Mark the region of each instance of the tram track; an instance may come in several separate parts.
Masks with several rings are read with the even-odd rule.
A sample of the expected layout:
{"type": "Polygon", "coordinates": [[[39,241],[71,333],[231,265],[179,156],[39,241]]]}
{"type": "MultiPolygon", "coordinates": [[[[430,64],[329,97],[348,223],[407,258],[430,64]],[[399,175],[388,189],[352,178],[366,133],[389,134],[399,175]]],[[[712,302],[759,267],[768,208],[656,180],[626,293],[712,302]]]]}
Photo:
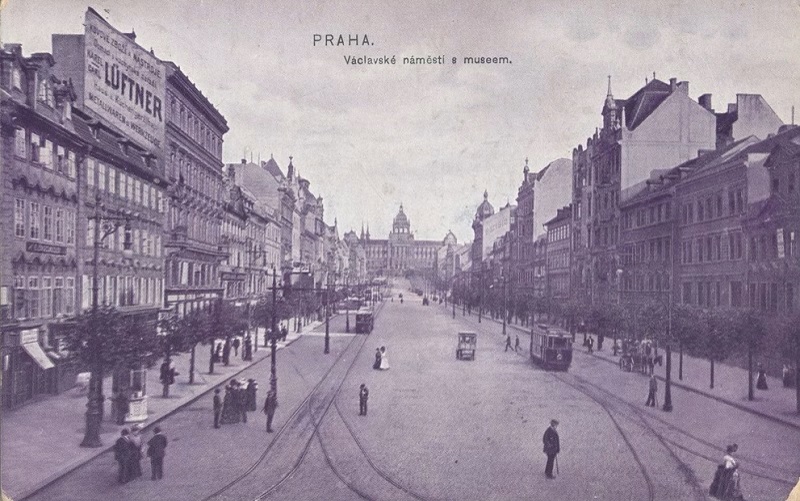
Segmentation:
{"type": "MultiPolygon", "coordinates": [[[[289,469],[281,472],[276,479],[274,474],[269,486],[254,497],[247,496],[247,499],[264,500],[274,494],[294,476],[305,462],[315,438],[319,446],[326,464],[339,481],[359,498],[369,500],[381,498],[372,495],[359,484],[351,480],[338,468],[326,442],[324,423],[332,417],[329,413],[333,406],[346,431],[359,454],[372,471],[400,494],[410,499],[421,500],[430,499],[416,493],[399,482],[375,464],[362,443],[340,409],[337,401],[343,384],[347,379],[369,336],[354,336],[324,375],[290,416],[258,459],[245,471],[209,496],[204,501],[215,499],[240,499],[230,495],[244,480],[257,474],[260,467],[264,467],[265,463],[276,448],[283,447],[294,448],[296,453],[289,469]],[[287,430],[301,428],[303,432],[301,436],[299,447],[297,437],[288,437],[289,444],[280,444],[281,440],[287,440],[287,430]],[[345,355],[352,353],[352,357],[345,355]]],[[[398,498],[393,494],[392,499],[398,498]]]]}
{"type": "MultiPolygon", "coordinates": [[[[677,435],[681,435],[700,444],[716,453],[723,454],[724,449],[676,426],[663,419],[645,412],[633,404],[606,389],[578,376],[573,376],[584,384],[592,387],[625,406],[639,417],[647,429],[663,443],[682,450],[690,454],[715,464],[719,464],[719,457],[713,457],[700,451],[679,443],[675,440],[667,437],[652,426],[651,421],[655,421],[677,435]]],[[[738,455],[741,463],[740,470],[749,475],[778,483],[784,485],[795,485],[794,481],[784,479],[761,473],[750,467],[754,466],[765,470],[780,471],[790,476],[796,476],[796,472],[779,466],[767,463],[747,455],[738,455]]]]}

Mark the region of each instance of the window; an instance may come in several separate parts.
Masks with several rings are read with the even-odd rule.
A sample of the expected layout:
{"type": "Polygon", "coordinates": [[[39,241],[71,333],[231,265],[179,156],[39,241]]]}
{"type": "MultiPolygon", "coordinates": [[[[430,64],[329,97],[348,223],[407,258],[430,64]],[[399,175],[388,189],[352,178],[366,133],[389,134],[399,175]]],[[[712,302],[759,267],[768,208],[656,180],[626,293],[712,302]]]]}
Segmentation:
{"type": "Polygon", "coordinates": [[[57,172],[66,175],[68,170],[67,161],[67,156],[65,148],[62,146],[57,146],[56,151],[56,163],[55,168],[57,172]]]}
{"type": "Polygon", "coordinates": [[[735,195],[733,191],[729,191],[728,194],[728,203],[729,215],[733,215],[735,212],[735,195]]]}
{"type": "Polygon", "coordinates": [[[43,277],[41,281],[40,297],[41,313],[41,317],[51,317],[53,314],[53,302],[52,279],[49,277],[43,277]]]}
{"type": "Polygon", "coordinates": [[[786,312],[794,312],[794,285],[791,283],[786,283],[786,312]]]}
{"type": "Polygon", "coordinates": [[[26,155],[27,146],[26,141],[26,132],[24,128],[19,128],[15,130],[15,156],[22,158],[27,158],[26,155]]]}
{"type": "Polygon", "coordinates": [[[787,241],[785,245],[786,249],[787,256],[797,256],[797,244],[796,237],[797,231],[789,231],[787,237],[787,241]]]}
{"type": "Polygon", "coordinates": [[[75,212],[71,211],[66,211],[66,244],[75,244],[75,212]]]}
{"type": "Polygon", "coordinates": [[[116,194],[117,170],[110,165],[108,168],[108,191],[112,194],[116,194]]]}
{"type": "Polygon", "coordinates": [[[37,97],[38,101],[49,106],[53,107],[53,96],[52,89],[49,82],[45,79],[39,83],[39,85],[37,97]]]}
{"type": "Polygon", "coordinates": [[[691,291],[691,283],[687,282],[683,284],[682,299],[683,304],[687,304],[688,305],[692,304],[691,291]]]}
{"type": "Polygon", "coordinates": [[[67,155],[67,167],[68,169],[67,174],[70,179],[75,179],[76,175],[76,156],[74,152],[68,150],[67,155]]]}
{"type": "Polygon", "coordinates": [[[96,161],[90,158],[87,162],[87,186],[95,186],[95,177],[96,161]]]}
{"type": "Polygon", "coordinates": [[[43,208],[43,239],[45,240],[52,241],[53,237],[53,208],[49,206],[45,205],[43,208]]]}
{"type": "Polygon", "coordinates": [[[120,171],[119,176],[119,195],[124,198],[127,198],[127,188],[128,178],[126,174],[120,171]]]}
{"type": "Polygon", "coordinates": [[[64,302],[64,313],[68,315],[72,314],[75,309],[75,277],[66,277],[66,288],[64,302]]]}
{"type": "Polygon", "coordinates": [[[130,176],[126,176],[127,178],[127,191],[126,198],[131,201],[135,201],[135,191],[134,178],[130,176]]]}
{"type": "Polygon", "coordinates": [[[22,88],[21,81],[21,73],[20,69],[16,66],[14,66],[12,70],[11,77],[12,75],[12,87],[17,89],[21,89],[22,88]]]}
{"type": "Polygon", "coordinates": [[[26,318],[38,318],[40,315],[40,311],[39,307],[40,303],[39,290],[39,277],[28,277],[28,286],[25,293],[26,313],[26,318]]]}
{"type": "Polygon", "coordinates": [[[737,212],[740,213],[744,212],[744,198],[743,191],[744,190],[740,189],[736,192],[737,199],[736,197],[736,204],[737,212]]]}
{"type": "Polygon", "coordinates": [[[25,201],[21,199],[15,199],[15,212],[14,217],[15,237],[25,238],[25,201]]]}
{"type": "Polygon", "coordinates": [[[713,219],[714,215],[713,212],[712,197],[711,199],[710,197],[706,199],[705,204],[705,210],[707,219],[713,219]]]}
{"type": "Polygon", "coordinates": [[[52,312],[53,316],[57,316],[64,313],[64,277],[54,277],[53,281],[52,300],[52,312]]]}
{"type": "Polygon", "coordinates": [[[55,212],[55,241],[60,243],[64,243],[64,210],[59,208],[55,212]]]}
{"type": "Polygon", "coordinates": [[[722,217],[723,215],[723,198],[721,193],[720,193],[716,195],[716,211],[717,217],[722,217]]]}
{"type": "Polygon", "coordinates": [[[704,219],[705,214],[704,210],[704,206],[702,201],[698,201],[697,206],[697,218],[698,222],[702,222],[704,219]]]}
{"type": "Polygon", "coordinates": [[[34,162],[40,162],[40,137],[35,133],[31,132],[30,138],[31,152],[31,160],[34,162]]]}
{"type": "Polygon", "coordinates": [[[40,161],[45,168],[52,170],[54,157],[53,152],[53,143],[48,140],[43,140],[41,144],[40,161]]]}
{"type": "Polygon", "coordinates": [[[103,191],[107,190],[106,178],[107,166],[104,164],[99,162],[97,163],[98,183],[98,188],[103,191]]]}
{"type": "Polygon", "coordinates": [[[29,234],[30,238],[35,239],[40,238],[40,229],[41,225],[40,212],[40,205],[32,201],[29,206],[29,234]]]}
{"type": "Polygon", "coordinates": [[[769,310],[775,313],[778,309],[778,304],[779,300],[778,295],[778,283],[770,283],[769,302],[769,310]]]}

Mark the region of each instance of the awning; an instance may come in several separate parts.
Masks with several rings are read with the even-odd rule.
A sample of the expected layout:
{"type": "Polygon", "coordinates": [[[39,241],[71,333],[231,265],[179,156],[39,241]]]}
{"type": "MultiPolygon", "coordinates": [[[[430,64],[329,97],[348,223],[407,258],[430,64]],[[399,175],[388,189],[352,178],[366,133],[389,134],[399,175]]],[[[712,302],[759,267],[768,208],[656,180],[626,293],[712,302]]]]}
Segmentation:
{"type": "Polygon", "coordinates": [[[41,368],[45,370],[55,367],[51,360],[45,353],[37,342],[32,342],[30,343],[23,343],[21,346],[32,359],[36,361],[41,368]]]}

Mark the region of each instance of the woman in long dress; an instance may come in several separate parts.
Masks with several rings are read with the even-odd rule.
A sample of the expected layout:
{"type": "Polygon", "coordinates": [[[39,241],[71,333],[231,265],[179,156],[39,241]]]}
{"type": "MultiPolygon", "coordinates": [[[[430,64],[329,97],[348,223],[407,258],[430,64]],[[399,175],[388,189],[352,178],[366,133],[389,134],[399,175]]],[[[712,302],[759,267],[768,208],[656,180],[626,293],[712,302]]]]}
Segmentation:
{"type": "Polygon", "coordinates": [[[386,349],[383,345],[380,349],[381,354],[380,367],[379,365],[380,370],[387,370],[390,368],[388,358],[386,353],[386,349]]]}
{"type": "Polygon", "coordinates": [[[380,348],[376,348],[375,359],[374,363],[373,364],[373,369],[380,369],[380,366],[382,357],[380,348]]]}
{"type": "Polygon", "coordinates": [[[738,465],[738,461],[732,456],[738,449],[737,443],[727,446],[725,455],[721,466],[722,470],[720,476],[716,496],[712,491],[712,495],[726,501],[739,501],[744,499],[740,487],[738,465]]]}
{"type": "Polygon", "coordinates": [[[241,416],[241,412],[238,407],[239,401],[237,397],[238,388],[238,384],[236,381],[232,381],[225,387],[225,394],[223,402],[222,421],[223,424],[231,424],[240,422],[241,416]]]}

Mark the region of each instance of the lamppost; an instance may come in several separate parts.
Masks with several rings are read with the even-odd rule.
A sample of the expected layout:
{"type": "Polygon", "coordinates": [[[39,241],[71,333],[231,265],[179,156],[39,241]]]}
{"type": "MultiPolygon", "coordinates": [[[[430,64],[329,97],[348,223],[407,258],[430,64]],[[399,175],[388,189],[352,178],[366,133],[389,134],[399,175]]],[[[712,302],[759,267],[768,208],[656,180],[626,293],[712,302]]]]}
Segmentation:
{"type": "Polygon", "coordinates": [[[452,315],[453,319],[455,319],[456,315],[456,303],[455,299],[456,281],[457,277],[455,275],[453,278],[451,291],[452,315]]]}
{"type": "Polygon", "coordinates": [[[276,345],[278,336],[277,325],[277,297],[276,270],[274,264],[272,267],[272,310],[270,336],[270,354],[271,358],[270,373],[270,388],[275,397],[275,401],[277,402],[277,385],[276,362],[276,345]]]}
{"type": "Polygon", "coordinates": [[[506,278],[504,274],[499,278],[501,278],[503,290],[503,316],[502,331],[502,335],[505,337],[507,333],[507,308],[506,285],[506,278]]]}
{"type": "MultiPolygon", "coordinates": [[[[99,251],[103,241],[109,236],[115,233],[120,226],[124,225],[123,255],[127,258],[132,257],[132,248],[130,220],[138,215],[113,216],[101,215],[101,201],[99,191],[95,198],[94,213],[87,218],[94,221],[92,305],[92,316],[97,315],[99,307],[99,288],[98,284],[99,272],[99,251]]],[[[84,447],[101,447],[100,431],[103,413],[103,405],[104,397],[102,393],[103,377],[103,361],[99,360],[100,352],[98,333],[93,330],[90,334],[88,346],[92,359],[87,406],[85,435],[80,445],[84,447]]]]}
{"type": "Polygon", "coordinates": [[[665,388],[664,403],[662,409],[666,412],[670,412],[673,410],[671,394],[671,352],[672,310],[672,293],[670,289],[669,294],[668,314],[666,356],[666,369],[665,388]]]}
{"type": "Polygon", "coordinates": [[[327,273],[327,281],[325,295],[325,333],[324,354],[330,354],[330,349],[329,345],[330,337],[329,323],[330,317],[330,273],[327,273]]]}

